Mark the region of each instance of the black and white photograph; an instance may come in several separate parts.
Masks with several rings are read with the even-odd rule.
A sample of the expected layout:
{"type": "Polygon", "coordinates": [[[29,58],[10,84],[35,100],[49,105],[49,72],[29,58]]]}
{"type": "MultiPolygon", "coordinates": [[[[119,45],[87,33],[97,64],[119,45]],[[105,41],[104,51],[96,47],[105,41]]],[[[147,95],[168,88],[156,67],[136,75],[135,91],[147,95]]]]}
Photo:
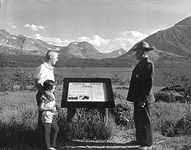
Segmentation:
{"type": "Polygon", "coordinates": [[[191,0],[0,0],[0,150],[191,150],[191,19],[191,0]]]}

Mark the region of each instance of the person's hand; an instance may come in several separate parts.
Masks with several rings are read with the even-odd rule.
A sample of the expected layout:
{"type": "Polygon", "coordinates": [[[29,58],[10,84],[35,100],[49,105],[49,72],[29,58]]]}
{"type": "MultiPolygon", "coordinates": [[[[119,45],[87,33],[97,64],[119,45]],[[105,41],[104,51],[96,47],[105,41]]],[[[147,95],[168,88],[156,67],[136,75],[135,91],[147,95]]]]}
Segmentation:
{"type": "Polygon", "coordinates": [[[141,101],[139,103],[139,107],[143,108],[145,105],[145,103],[141,101]]]}
{"type": "Polygon", "coordinates": [[[57,111],[56,107],[50,107],[49,110],[53,112],[57,111]]]}
{"type": "Polygon", "coordinates": [[[56,103],[56,105],[55,106],[58,111],[61,111],[61,107],[56,103]]]}
{"type": "Polygon", "coordinates": [[[49,100],[53,101],[54,99],[50,93],[46,91],[45,92],[46,96],[49,100]]]}
{"type": "Polygon", "coordinates": [[[57,111],[56,107],[53,107],[53,111],[56,112],[57,111]]]}

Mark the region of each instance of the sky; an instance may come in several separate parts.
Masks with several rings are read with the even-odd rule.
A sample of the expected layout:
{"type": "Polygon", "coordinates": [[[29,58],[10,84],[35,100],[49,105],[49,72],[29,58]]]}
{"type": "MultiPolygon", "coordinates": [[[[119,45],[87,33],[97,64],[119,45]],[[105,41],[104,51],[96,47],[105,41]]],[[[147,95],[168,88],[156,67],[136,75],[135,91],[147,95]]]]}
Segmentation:
{"type": "Polygon", "coordinates": [[[172,27],[178,22],[190,16],[191,16],[191,0],[0,0],[0,29],[3,29],[14,35],[24,35],[31,38],[40,39],[47,42],[47,43],[62,46],[66,46],[71,42],[77,42],[86,41],[90,43],[98,50],[102,52],[110,52],[122,48],[127,51],[135,44],[139,41],[158,31],[172,27]]]}

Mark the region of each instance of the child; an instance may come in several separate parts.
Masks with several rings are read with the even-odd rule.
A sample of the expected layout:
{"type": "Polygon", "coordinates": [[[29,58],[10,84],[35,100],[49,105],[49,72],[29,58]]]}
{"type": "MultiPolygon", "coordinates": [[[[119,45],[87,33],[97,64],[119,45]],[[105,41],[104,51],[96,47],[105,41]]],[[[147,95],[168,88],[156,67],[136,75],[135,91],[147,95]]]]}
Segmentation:
{"type": "Polygon", "coordinates": [[[42,122],[44,123],[45,129],[45,139],[46,145],[48,150],[57,150],[54,147],[56,147],[56,143],[57,135],[59,131],[59,128],[57,124],[58,110],[61,108],[57,105],[56,104],[55,97],[53,93],[54,93],[55,89],[56,86],[54,81],[50,80],[47,80],[43,83],[43,87],[47,94],[52,96],[52,98],[50,98],[45,94],[42,95],[41,100],[40,109],[43,111],[42,116],[42,122]],[[52,146],[51,148],[50,141],[50,136],[51,128],[52,126],[54,130],[53,139],[53,148],[52,146]]]}

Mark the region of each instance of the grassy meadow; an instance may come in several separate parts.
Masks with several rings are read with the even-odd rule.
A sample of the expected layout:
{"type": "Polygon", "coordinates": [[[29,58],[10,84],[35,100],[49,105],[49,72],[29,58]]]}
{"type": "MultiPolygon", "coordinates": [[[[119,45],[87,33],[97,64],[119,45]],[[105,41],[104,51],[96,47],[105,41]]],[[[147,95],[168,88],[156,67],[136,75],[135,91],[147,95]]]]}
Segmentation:
{"type": "MultiPolygon", "coordinates": [[[[55,68],[55,74],[59,75],[61,77],[59,78],[70,77],[77,77],[81,78],[92,77],[112,77],[116,74],[120,77],[124,78],[125,79],[130,80],[131,72],[134,69],[132,68],[87,68],[82,68],[76,67],[78,68],[55,68]]],[[[191,68],[179,67],[177,68],[155,68],[154,86],[164,87],[169,86],[169,80],[165,78],[164,73],[170,73],[175,76],[179,77],[182,75],[186,75],[191,82],[191,68]]],[[[19,68],[0,68],[0,73],[7,73],[5,74],[11,75],[15,73],[18,69],[19,68]]],[[[23,68],[22,67],[23,71],[35,74],[35,68],[23,68]]]]}
{"type": "MultiPolygon", "coordinates": [[[[131,74],[132,68],[56,68],[55,72],[60,83],[56,89],[55,94],[56,99],[59,104],[61,103],[62,91],[62,84],[61,80],[65,77],[108,77],[112,78],[112,85],[116,107],[109,110],[109,122],[106,126],[100,117],[100,113],[99,109],[89,109],[85,108],[81,109],[77,109],[77,112],[70,123],[66,123],[66,117],[67,109],[63,108],[59,115],[58,123],[60,128],[58,139],[60,141],[71,139],[90,140],[111,140],[115,137],[119,137],[129,141],[134,139],[134,133],[133,110],[132,104],[127,102],[125,99],[128,91],[128,86],[131,74]]],[[[18,86],[17,84],[14,91],[0,91],[0,148],[5,147],[13,149],[26,149],[35,147],[36,139],[36,130],[38,111],[35,100],[36,90],[19,90],[18,86]]],[[[182,149],[182,150],[191,148],[191,144],[187,141],[185,137],[189,136],[191,132],[191,108],[190,104],[182,103],[168,103],[157,100],[159,101],[152,104],[152,118],[155,143],[155,147],[160,150],[165,149],[169,150],[174,149],[182,149]],[[174,144],[171,144],[173,140],[174,144]]],[[[164,75],[165,72],[169,72],[176,76],[187,75],[185,76],[190,77],[189,72],[191,75],[191,70],[185,70],[182,68],[156,68],[155,72],[154,91],[156,94],[162,87],[169,86],[169,80],[164,75]]],[[[5,73],[9,76],[12,76],[16,72],[18,68],[6,68],[0,69],[1,73],[5,73]]],[[[35,68],[23,68],[23,72],[35,73],[35,68]]]]}

